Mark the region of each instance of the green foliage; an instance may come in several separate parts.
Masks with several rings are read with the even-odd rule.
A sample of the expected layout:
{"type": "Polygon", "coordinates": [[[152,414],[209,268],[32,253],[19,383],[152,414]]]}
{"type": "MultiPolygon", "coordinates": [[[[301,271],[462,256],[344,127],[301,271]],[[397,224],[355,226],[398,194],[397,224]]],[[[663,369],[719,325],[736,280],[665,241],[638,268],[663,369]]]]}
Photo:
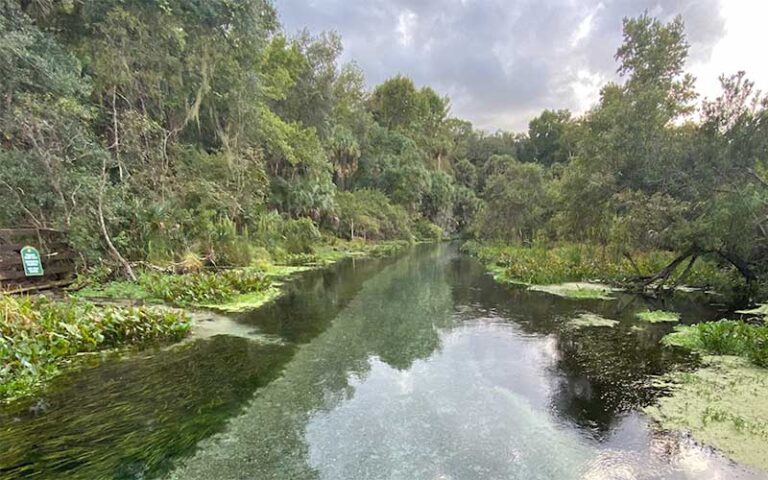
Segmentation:
{"type": "MultiPolygon", "coordinates": [[[[294,254],[313,254],[324,229],[345,238],[388,239],[434,238],[457,234],[517,244],[578,243],[606,246],[639,262],[669,257],[654,252],[680,252],[693,260],[688,283],[721,283],[720,266],[731,265],[752,285],[765,268],[768,251],[768,163],[768,102],[742,73],[722,78],[723,96],[703,103],[699,121],[682,122],[693,107],[693,81],[684,69],[689,47],[680,18],[664,23],[646,14],[624,20],[624,39],[616,54],[621,81],[603,86],[596,106],[578,118],[566,110],[546,110],[530,121],[527,134],[475,131],[470,123],[450,116],[450,100],[400,74],[367,91],[362,73],[354,64],[340,65],[341,41],[336,33],[286,35],[278,24],[276,8],[267,0],[191,2],[185,0],[44,2],[44,7],[5,0],[0,20],[0,131],[0,188],[9,200],[0,205],[0,224],[64,227],[87,263],[144,261],[165,265],[181,264],[192,254],[215,266],[247,266],[255,261],[259,247],[279,262],[294,254]],[[704,271],[715,276],[704,282],[704,271]]],[[[575,263],[568,268],[542,256],[548,267],[519,267],[521,277],[549,277],[625,276],[624,264],[613,273],[575,263]]]]}
{"type": "Polygon", "coordinates": [[[411,230],[416,239],[420,240],[435,241],[441,240],[445,237],[445,233],[443,229],[437,225],[424,218],[417,218],[412,222],[411,230]]]}
{"type": "Polygon", "coordinates": [[[510,157],[493,157],[490,162],[492,167],[483,194],[486,206],[479,214],[475,228],[479,236],[489,239],[529,243],[535,240],[547,220],[549,200],[546,188],[546,172],[540,165],[519,163],[510,157]]]}
{"type": "Polygon", "coordinates": [[[139,285],[153,297],[175,305],[200,305],[222,303],[240,294],[261,291],[271,286],[271,281],[260,271],[248,270],[226,270],[212,273],[204,272],[179,275],[172,275],[160,273],[143,273],[139,279],[139,285]]]}
{"type": "Polygon", "coordinates": [[[378,191],[369,189],[362,189],[349,192],[338,192],[336,198],[336,214],[338,218],[338,225],[336,229],[338,235],[344,238],[353,239],[357,237],[370,240],[409,239],[411,235],[408,214],[401,206],[392,204],[384,194],[378,191]]]}
{"type": "Polygon", "coordinates": [[[93,352],[129,344],[137,345],[152,342],[177,340],[185,336],[190,328],[189,317],[180,311],[150,307],[130,308],[111,306],[99,306],[83,301],[55,302],[42,297],[21,297],[1,296],[0,301],[0,362],[4,366],[0,370],[0,397],[14,396],[27,393],[48,378],[56,373],[56,365],[80,352],[93,352]]]}
{"type": "MultiPolygon", "coordinates": [[[[664,268],[676,256],[671,252],[656,251],[646,252],[637,252],[631,256],[632,260],[612,250],[587,244],[564,244],[556,246],[535,245],[528,247],[500,244],[486,244],[470,241],[461,246],[463,250],[475,256],[486,265],[499,266],[507,279],[534,285],[544,285],[584,281],[600,281],[623,284],[639,276],[647,276],[664,268]]],[[[710,261],[699,261],[688,274],[687,281],[689,285],[700,287],[711,287],[725,291],[737,284],[739,280],[732,271],[725,270],[710,261]]]]}
{"type": "Polygon", "coordinates": [[[734,320],[723,320],[715,322],[708,322],[687,326],[677,326],[674,332],[664,337],[662,341],[666,345],[682,347],[708,354],[721,355],[732,355],[746,357],[757,366],[768,367],[768,326],[762,324],[758,325],[734,320]]]}

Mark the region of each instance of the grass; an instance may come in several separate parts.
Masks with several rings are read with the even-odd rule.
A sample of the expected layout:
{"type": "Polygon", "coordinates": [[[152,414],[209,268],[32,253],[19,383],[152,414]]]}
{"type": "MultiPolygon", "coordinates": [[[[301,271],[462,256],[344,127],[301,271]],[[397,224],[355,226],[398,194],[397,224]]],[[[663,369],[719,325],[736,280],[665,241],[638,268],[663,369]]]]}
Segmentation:
{"type": "Polygon", "coordinates": [[[743,357],[760,367],[768,367],[768,325],[758,325],[736,320],[722,320],[715,322],[708,322],[687,326],[677,326],[674,331],[663,338],[661,342],[666,345],[682,347],[705,354],[716,355],[727,355],[743,357]]]}
{"type": "Polygon", "coordinates": [[[132,308],[112,306],[99,306],[83,301],[57,302],[41,297],[24,297],[0,296],[0,358],[2,365],[0,372],[0,398],[13,398],[31,393],[58,373],[60,365],[78,353],[99,351],[126,345],[138,345],[155,342],[174,341],[183,338],[190,330],[189,317],[181,311],[157,307],[132,308]]]}
{"type": "MultiPolygon", "coordinates": [[[[675,258],[676,253],[663,251],[637,252],[632,255],[632,261],[607,247],[583,244],[536,245],[530,247],[500,244],[488,244],[471,241],[465,243],[461,248],[466,252],[476,257],[485,265],[500,269],[496,274],[500,281],[522,283],[533,285],[547,285],[571,282],[597,281],[623,285],[639,276],[649,276],[661,270],[675,258]]],[[[693,286],[726,292],[743,285],[743,281],[733,269],[725,269],[710,261],[699,259],[687,276],[686,284],[693,286]]],[[[684,267],[682,264],[675,275],[681,274],[684,267]]]]}
{"type": "Polygon", "coordinates": [[[651,311],[647,310],[637,313],[636,315],[640,320],[645,321],[651,323],[677,322],[681,319],[679,313],[660,310],[651,311]]]}

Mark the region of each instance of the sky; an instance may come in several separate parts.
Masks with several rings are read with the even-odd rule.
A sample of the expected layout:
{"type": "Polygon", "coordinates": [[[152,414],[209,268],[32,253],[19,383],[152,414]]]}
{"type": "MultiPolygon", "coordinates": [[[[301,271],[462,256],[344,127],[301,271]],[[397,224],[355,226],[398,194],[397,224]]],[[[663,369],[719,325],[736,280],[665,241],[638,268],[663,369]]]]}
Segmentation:
{"type": "Polygon", "coordinates": [[[703,97],[715,98],[719,91],[718,76],[744,70],[760,89],[768,90],[768,63],[763,49],[768,43],[768,0],[275,0],[281,21],[287,33],[293,34],[306,27],[313,35],[332,30],[340,34],[344,45],[341,62],[356,62],[365,73],[368,86],[372,87],[397,74],[409,75],[419,86],[428,85],[451,98],[451,115],[469,120],[478,128],[490,131],[501,130],[524,131],[529,121],[543,110],[567,108],[576,113],[584,112],[597,102],[601,85],[617,78],[614,55],[621,42],[622,18],[646,12],[663,20],[682,14],[690,46],[688,70],[697,77],[697,89],[703,97]]]}

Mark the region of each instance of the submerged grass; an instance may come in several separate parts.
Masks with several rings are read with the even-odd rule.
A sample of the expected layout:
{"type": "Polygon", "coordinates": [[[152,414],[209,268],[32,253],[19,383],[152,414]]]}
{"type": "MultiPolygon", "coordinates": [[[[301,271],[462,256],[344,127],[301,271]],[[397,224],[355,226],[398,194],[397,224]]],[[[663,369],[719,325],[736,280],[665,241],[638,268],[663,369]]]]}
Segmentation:
{"type": "Polygon", "coordinates": [[[721,320],[686,326],[678,326],[661,340],[664,345],[680,347],[703,354],[703,367],[693,372],[675,372],[662,377],[661,382],[670,387],[670,395],[658,399],[657,404],[645,409],[664,429],[689,431],[696,440],[716,448],[735,460],[768,471],[768,368],[768,326],[733,320],[721,320]]]}
{"type": "Polygon", "coordinates": [[[0,296],[0,360],[2,364],[0,371],[0,398],[16,397],[30,393],[56,374],[60,365],[78,353],[98,351],[123,346],[182,339],[190,330],[189,316],[182,311],[158,307],[131,308],[112,306],[99,306],[83,301],[56,302],[42,297],[24,297],[0,296]]]}

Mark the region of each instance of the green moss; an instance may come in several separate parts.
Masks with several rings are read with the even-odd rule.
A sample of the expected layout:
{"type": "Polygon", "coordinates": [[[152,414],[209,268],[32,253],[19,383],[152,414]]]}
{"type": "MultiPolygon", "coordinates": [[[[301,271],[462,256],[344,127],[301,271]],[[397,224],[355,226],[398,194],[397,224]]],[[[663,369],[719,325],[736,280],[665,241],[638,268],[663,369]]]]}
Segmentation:
{"type": "MultiPolygon", "coordinates": [[[[706,367],[692,373],[677,373],[662,379],[664,383],[673,385],[671,395],[659,399],[656,405],[646,409],[647,413],[657,420],[664,429],[688,431],[698,441],[718,449],[736,461],[768,471],[768,370],[750,365],[745,359],[734,357],[706,357],[706,367]]],[[[681,334],[678,339],[685,338],[681,334]]]]}
{"type": "Polygon", "coordinates": [[[637,313],[636,315],[639,319],[650,323],[679,322],[680,316],[678,313],[659,310],[651,311],[648,310],[637,313]]]}
{"type": "Polygon", "coordinates": [[[568,322],[568,327],[576,329],[591,327],[613,327],[618,325],[618,321],[605,318],[599,315],[591,313],[584,313],[568,322]]]}
{"type": "Polygon", "coordinates": [[[578,282],[572,282],[555,285],[534,285],[529,287],[529,290],[543,292],[566,298],[575,299],[588,299],[611,300],[614,298],[609,294],[614,290],[607,286],[599,284],[578,282]]]}

